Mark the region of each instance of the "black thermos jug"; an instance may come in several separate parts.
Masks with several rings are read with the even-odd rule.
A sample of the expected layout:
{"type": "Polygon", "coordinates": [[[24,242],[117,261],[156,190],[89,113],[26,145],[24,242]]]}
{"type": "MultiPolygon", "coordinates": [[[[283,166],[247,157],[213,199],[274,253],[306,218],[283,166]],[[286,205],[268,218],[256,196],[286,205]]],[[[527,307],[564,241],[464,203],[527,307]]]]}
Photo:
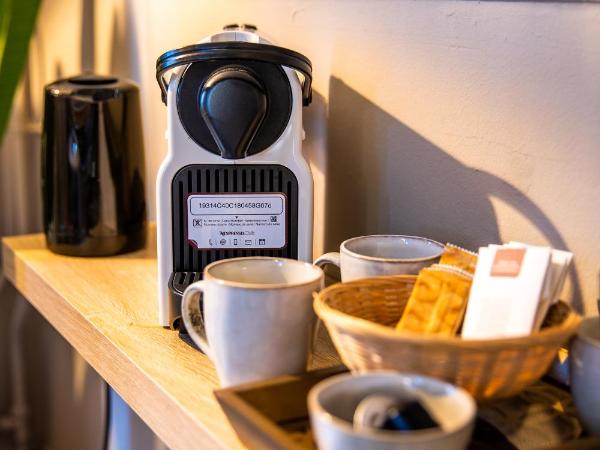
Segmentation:
{"type": "Polygon", "coordinates": [[[105,256],[134,250],[144,246],[146,235],[146,217],[144,175],[145,170],[140,108],[139,89],[134,83],[116,78],[86,74],[53,82],[45,88],[45,103],[42,145],[42,184],[44,228],[49,249],[57,253],[78,256],[105,256]]]}

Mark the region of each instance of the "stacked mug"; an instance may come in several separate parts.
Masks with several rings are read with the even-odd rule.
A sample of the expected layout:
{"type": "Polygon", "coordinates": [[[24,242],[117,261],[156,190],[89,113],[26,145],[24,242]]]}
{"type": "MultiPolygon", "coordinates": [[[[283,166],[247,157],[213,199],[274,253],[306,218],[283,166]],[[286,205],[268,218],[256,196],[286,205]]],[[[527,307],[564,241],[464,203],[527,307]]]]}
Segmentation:
{"type": "Polygon", "coordinates": [[[314,265],[286,258],[258,257],[236,258],[218,261],[207,266],[202,280],[190,285],[183,294],[182,315],[185,326],[193,340],[214,363],[222,386],[227,386],[264,379],[280,375],[305,372],[315,333],[316,316],[312,307],[312,294],[322,289],[324,276],[321,267],[331,263],[340,267],[343,281],[383,275],[406,274],[417,274],[420,269],[435,263],[443,251],[443,245],[433,240],[418,237],[398,235],[372,235],[353,238],[342,242],[339,253],[328,253],[318,258],[314,265]],[[198,301],[199,293],[203,293],[203,302],[198,301]]]}
{"type": "MultiPolygon", "coordinates": [[[[225,387],[264,379],[280,375],[301,373],[305,371],[314,340],[317,319],[312,307],[312,294],[322,289],[324,276],[321,268],[329,264],[339,266],[343,281],[386,275],[417,274],[420,269],[437,262],[444,249],[443,245],[430,239],[399,235],[372,235],[348,239],[341,244],[339,252],[325,253],[312,264],[284,258],[260,257],[234,258],[215,262],[205,267],[203,280],[190,285],[183,294],[182,307],[183,320],[192,339],[215,364],[221,385],[225,387]],[[200,293],[203,297],[202,303],[197,300],[200,293]]],[[[312,388],[308,403],[314,434],[320,449],[331,450],[351,448],[368,450],[418,449],[463,450],[467,444],[473,429],[476,405],[468,393],[447,383],[421,376],[384,372],[352,376],[347,374],[325,380],[312,388]],[[369,416],[379,415],[382,404],[417,401],[426,403],[439,425],[432,428],[403,433],[356,427],[356,415],[360,409],[359,402],[371,399],[369,416]]]]}

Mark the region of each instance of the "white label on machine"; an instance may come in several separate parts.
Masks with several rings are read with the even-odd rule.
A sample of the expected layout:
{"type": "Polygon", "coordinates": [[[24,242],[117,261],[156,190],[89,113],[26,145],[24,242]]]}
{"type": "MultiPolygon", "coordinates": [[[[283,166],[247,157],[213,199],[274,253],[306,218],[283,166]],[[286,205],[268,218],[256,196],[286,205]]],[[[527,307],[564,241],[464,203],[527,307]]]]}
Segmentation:
{"type": "Polygon", "coordinates": [[[259,194],[255,193],[235,194],[190,194],[187,198],[187,240],[199,249],[278,249],[286,246],[286,196],[282,193],[259,194]]]}

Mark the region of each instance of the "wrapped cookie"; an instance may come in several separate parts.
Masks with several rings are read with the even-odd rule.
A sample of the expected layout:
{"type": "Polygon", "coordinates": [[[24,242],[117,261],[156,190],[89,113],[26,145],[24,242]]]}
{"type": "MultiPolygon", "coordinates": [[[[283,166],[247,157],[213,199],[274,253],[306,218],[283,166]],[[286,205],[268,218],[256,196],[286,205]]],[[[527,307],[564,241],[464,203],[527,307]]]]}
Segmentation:
{"type": "Polygon", "coordinates": [[[447,243],[445,247],[439,262],[442,265],[454,266],[466,271],[471,274],[474,274],[477,263],[478,255],[475,253],[460,247],[453,244],[447,243]]]}
{"type": "Polygon", "coordinates": [[[471,274],[455,266],[437,264],[420,271],[416,282],[406,307],[396,327],[397,330],[424,333],[430,333],[448,336],[455,335],[459,329],[463,319],[467,304],[472,278],[471,274]]]}

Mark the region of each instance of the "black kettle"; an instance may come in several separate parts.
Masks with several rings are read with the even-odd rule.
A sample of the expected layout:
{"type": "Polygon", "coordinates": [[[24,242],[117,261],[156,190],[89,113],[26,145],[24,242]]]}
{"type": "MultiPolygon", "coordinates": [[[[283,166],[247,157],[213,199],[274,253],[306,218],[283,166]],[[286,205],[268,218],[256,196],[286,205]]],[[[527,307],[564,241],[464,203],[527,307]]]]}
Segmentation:
{"type": "Polygon", "coordinates": [[[144,246],[146,237],[145,173],[139,90],[134,83],[116,78],[86,74],[54,82],[46,86],[42,143],[42,184],[44,228],[49,249],[57,253],[76,256],[106,256],[139,249],[144,246]]]}

